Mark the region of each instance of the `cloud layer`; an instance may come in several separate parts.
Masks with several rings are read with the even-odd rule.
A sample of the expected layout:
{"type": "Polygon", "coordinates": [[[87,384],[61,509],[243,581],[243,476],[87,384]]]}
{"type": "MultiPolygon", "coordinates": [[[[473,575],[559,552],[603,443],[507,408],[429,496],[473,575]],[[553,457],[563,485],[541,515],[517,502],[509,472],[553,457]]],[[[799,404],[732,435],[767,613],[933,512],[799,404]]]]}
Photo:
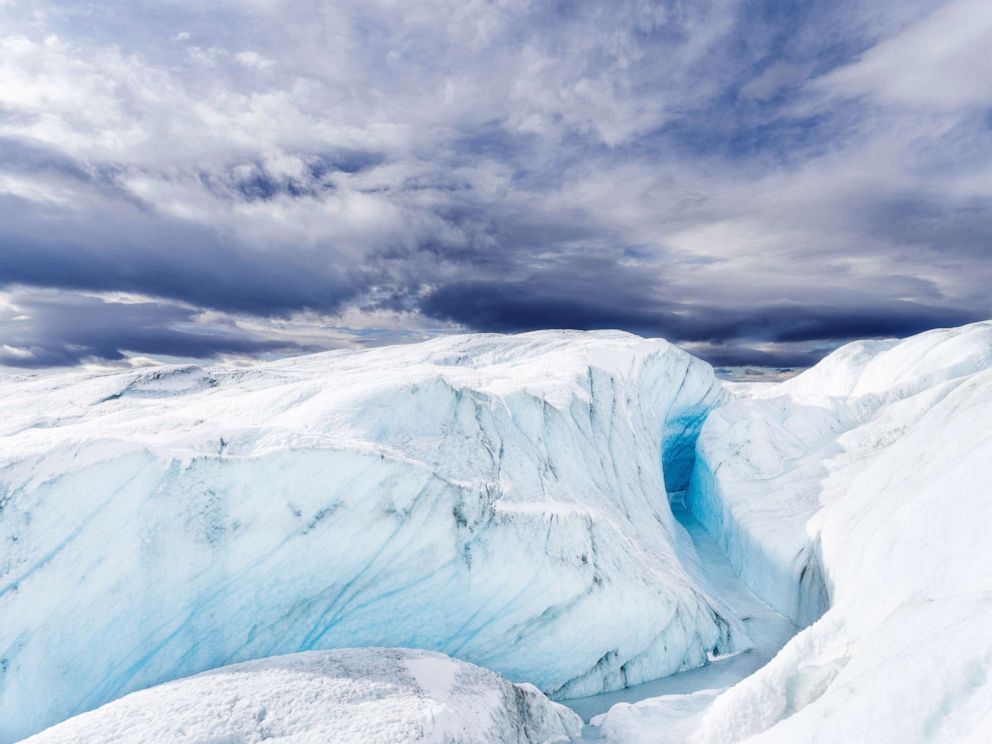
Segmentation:
{"type": "Polygon", "coordinates": [[[983,47],[992,30],[992,8],[985,2],[589,2],[366,0],[359,2],[95,2],[84,5],[16,0],[0,9],[0,364],[42,367],[135,356],[248,356],[403,340],[456,329],[511,331],[549,327],[620,328],[679,341],[718,364],[805,365],[849,337],[900,335],[992,315],[992,60],[983,47]]]}

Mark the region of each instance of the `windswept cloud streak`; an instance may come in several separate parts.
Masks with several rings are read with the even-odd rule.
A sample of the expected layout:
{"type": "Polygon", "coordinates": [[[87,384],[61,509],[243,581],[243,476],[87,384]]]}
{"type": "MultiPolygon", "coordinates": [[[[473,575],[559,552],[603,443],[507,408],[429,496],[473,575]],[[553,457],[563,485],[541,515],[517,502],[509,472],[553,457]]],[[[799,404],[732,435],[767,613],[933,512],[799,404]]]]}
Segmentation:
{"type": "Polygon", "coordinates": [[[243,333],[230,333],[228,329],[197,323],[195,309],[166,303],[143,300],[124,301],[88,296],[66,296],[43,291],[23,294],[15,299],[7,298],[0,308],[0,319],[5,329],[5,342],[0,349],[0,364],[23,367],[63,366],[90,363],[125,361],[127,352],[135,356],[147,353],[178,357],[200,357],[217,354],[248,355],[299,350],[297,343],[251,338],[243,333]]]}
{"type": "Polygon", "coordinates": [[[992,315],[992,88],[992,60],[980,50],[992,11],[981,2],[839,3],[620,2],[571,4],[504,2],[169,3],[99,2],[81,6],[22,0],[0,6],[0,286],[17,312],[0,316],[0,365],[66,365],[138,354],[201,357],[287,353],[340,345],[384,343],[454,330],[513,331],[547,327],[620,328],[681,342],[719,364],[805,365],[849,337],[901,335],[992,315]],[[123,311],[115,292],[144,298],[123,311]]]}

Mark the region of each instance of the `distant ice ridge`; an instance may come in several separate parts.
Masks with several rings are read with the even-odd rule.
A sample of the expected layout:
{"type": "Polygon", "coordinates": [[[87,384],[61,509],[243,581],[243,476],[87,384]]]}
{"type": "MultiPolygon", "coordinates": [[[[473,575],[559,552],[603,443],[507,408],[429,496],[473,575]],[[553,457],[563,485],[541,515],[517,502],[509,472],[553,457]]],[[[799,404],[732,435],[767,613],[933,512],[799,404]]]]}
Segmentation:
{"type": "Polygon", "coordinates": [[[689,504],[755,592],[799,623],[814,623],[791,640],[768,665],[719,696],[712,692],[625,708],[602,725],[612,741],[669,741],[668,732],[677,732],[679,744],[858,742],[927,743],[989,742],[992,731],[992,367],[992,321],[931,332],[902,341],[867,341],[845,346],[802,375],[779,385],[763,386],[710,414],[700,436],[689,504]]]}
{"type": "Polygon", "coordinates": [[[241,663],[137,692],[60,724],[26,740],[32,744],[123,744],[233,742],[248,744],[273,740],[301,744],[397,744],[404,741],[428,744],[549,744],[568,741],[579,734],[583,722],[573,711],[551,702],[532,685],[513,685],[492,672],[436,653],[401,649],[346,649],[302,653],[241,663]]]}
{"type": "Polygon", "coordinates": [[[747,638],[730,612],[692,583],[681,562],[691,544],[669,510],[664,479],[673,492],[687,489],[696,432],[707,412],[724,396],[709,366],[667,343],[616,332],[544,332],[515,336],[484,335],[443,338],[411,346],[327,353],[244,368],[157,367],[126,372],[0,379],[0,742],[13,740],[137,689],[234,662],[303,650],[351,646],[402,646],[442,650],[562,697],[586,695],[662,676],[748,646],[747,638]]]}

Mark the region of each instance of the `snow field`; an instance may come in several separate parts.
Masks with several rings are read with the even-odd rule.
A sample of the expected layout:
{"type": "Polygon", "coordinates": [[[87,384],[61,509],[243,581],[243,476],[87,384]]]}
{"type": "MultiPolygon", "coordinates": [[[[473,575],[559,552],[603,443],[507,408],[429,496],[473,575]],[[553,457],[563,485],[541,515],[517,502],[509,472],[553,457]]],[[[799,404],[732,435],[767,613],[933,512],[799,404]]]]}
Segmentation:
{"type": "Polygon", "coordinates": [[[253,744],[265,741],[301,744],[390,744],[420,742],[427,744],[502,744],[566,742],[580,730],[581,720],[565,707],[551,702],[530,685],[515,686],[487,670],[434,653],[401,649],[347,649],[332,651],[308,652],[241,663],[137,692],[51,728],[26,740],[32,744],[144,744],[152,742],[253,744]]]}

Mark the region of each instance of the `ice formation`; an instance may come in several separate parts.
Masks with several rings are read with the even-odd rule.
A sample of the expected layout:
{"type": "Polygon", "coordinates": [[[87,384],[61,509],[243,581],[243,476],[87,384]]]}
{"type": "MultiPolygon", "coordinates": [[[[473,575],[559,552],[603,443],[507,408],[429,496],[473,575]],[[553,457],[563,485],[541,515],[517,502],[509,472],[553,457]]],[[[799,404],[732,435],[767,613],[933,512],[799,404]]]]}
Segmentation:
{"type": "Polygon", "coordinates": [[[436,653],[398,649],[346,649],[308,652],[241,663],[140,691],[71,719],[28,739],[31,744],[120,744],[232,742],[247,744],[274,740],[302,744],[396,744],[400,742],[431,744],[548,744],[568,741],[582,729],[581,719],[565,707],[551,702],[531,685],[513,685],[492,672],[436,653]]]}
{"type": "Polygon", "coordinates": [[[932,331],[903,341],[869,341],[845,346],[802,375],[779,385],[757,386],[710,414],[699,439],[689,505],[755,592],[800,624],[814,623],[790,641],[768,665],[719,696],[712,691],[618,708],[599,721],[608,741],[707,744],[738,742],[900,742],[987,742],[992,731],[992,459],[992,323],[983,322],[956,329],[932,331]]]}
{"type": "MultiPolygon", "coordinates": [[[[0,380],[0,742],[30,733],[137,689],[237,661],[308,649],[390,645],[440,650],[565,697],[615,690],[749,648],[758,651],[657,686],[676,693],[617,707],[595,719],[599,735],[614,743],[983,742],[992,727],[992,321],[906,339],[851,343],[792,381],[721,389],[708,366],[670,345],[613,332],[452,337],[406,347],[318,355],[243,369],[180,367],[0,380]],[[763,600],[803,629],[762,668],[734,685],[742,669],[773,654],[792,628],[740,586],[737,575],[763,600]],[[689,507],[691,539],[675,518],[665,493],[689,507]]],[[[349,707],[334,712],[334,726],[421,725],[441,696],[414,672],[396,674],[380,713],[351,720],[349,707]]],[[[191,705],[231,669],[138,693],[65,726],[129,725],[155,706],[191,705]]],[[[434,722],[442,727],[523,725],[505,683],[492,674],[434,722]]],[[[282,703],[279,659],[240,667],[258,672],[267,719],[282,703]]],[[[542,697],[523,692],[536,725],[574,726],[542,697]]],[[[371,676],[418,654],[353,651],[371,676]]],[[[434,679],[449,680],[464,664],[428,661],[434,679]]],[[[299,657],[338,667],[345,655],[299,657]]]]}
{"type": "Polygon", "coordinates": [[[691,544],[669,509],[664,480],[673,491],[687,488],[696,433],[707,413],[724,395],[709,366],[667,343],[616,332],[542,332],[517,336],[482,335],[445,338],[411,346],[334,352],[240,368],[158,367],[128,371],[0,379],[0,741],[11,741],[138,689],[234,662],[303,650],[355,646],[401,646],[439,650],[563,697],[586,695],[669,674],[748,645],[739,623],[689,577],[682,561],[691,544]]]}

